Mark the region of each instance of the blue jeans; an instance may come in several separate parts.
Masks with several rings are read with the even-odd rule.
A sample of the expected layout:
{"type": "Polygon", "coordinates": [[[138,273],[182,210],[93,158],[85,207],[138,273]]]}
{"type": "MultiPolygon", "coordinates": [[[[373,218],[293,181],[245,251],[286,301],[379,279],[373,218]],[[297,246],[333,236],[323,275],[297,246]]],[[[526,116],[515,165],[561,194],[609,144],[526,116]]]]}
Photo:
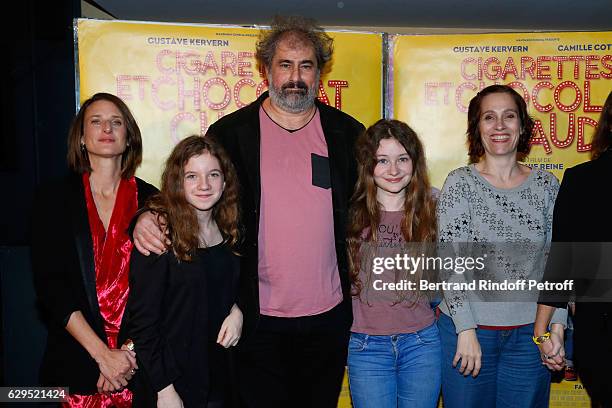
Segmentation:
{"type": "Polygon", "coordinates": [[[351,333],[348,356],[348,370],[350,391],[354,408],[374,407],[379,408],[403,407],[420,408],[436,408],[440,390],[441,372],[441,348],[438,328],[433,324],[415,333],[377,336],[358,333],[351,333]]]}
{"type": "Polygon", "coordinates": [[[438,322],[443,350],[442,391],[445,408],[505,408],[536,408],[549,406],[550,373],[541,363],[539,350],[532,340],[533,332],[533,323],[510,330],[475,329],[482,353],[482,366],[479,374],[475,379],[471,375],[463,376],[452,364],[457,344],[457,335],[451,318],[441,313],[438,322]]]}

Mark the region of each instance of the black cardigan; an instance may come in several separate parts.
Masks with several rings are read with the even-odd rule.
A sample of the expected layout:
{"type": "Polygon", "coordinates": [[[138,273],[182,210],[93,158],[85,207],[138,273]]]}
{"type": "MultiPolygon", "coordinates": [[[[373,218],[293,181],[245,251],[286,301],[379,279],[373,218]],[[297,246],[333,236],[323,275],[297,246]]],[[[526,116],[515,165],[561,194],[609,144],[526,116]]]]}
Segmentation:
{"type": "MultiPolygon", "coordinates": [[[[80,310],[88,323],[100,338],[106,343],[107,339],[104,330],[96,293],[93,247],[81,175],[72,173],[63,180],[53,182],[41,187],[36,195],[32,219],[32,263],[35,287],[43,318],[48,328],[47,346],[43,358],[40,374],[41,384],[47,386],[69,386],[71,393],[90,394],[97,392],[96,384],[99,377],[99,366],[87,352],[68,332],[65,327],[72,312],[80,310]]],[[[142,207],[149,196],[157,192],[155,187],[137,178],[138,206],[142,207]]],[[[120,345],[123,340],[120,332],[120,345]]]]}
{"type": "MultiPolygon", "coordinates": [[[[240,187],[241,220],[245,230],[244,244],[241,250],[241,273],[238,304],[244,315],[243,337],[238,347],[248,344],[249,336],[255,330],[259,317],[258,262],[258,230],[261,186],[260,173],[260,134],[259,111],[262,103],[269,96],[266,91],[256,101],[245,107],[222,118],[210,126],[208,134],[216,139],[224,148],[229,155],[237,171],[240,187]]],[[[357,179],[357,175],[354,148],[357,137],[364,131],[363,125],[349,115],[316,100],[316,105],[319,110],[321,123],[328,151],[331,181],[335,244],[338,266],[343,294],[343,304],[346,329],[350,328],[352,317],[349,274],[345,240],[346,234],[349,202],[357,179]]]]}
{"type": "MultiPolygon", "coordinates": [[[[218,367],[212,364],[208,354],[210,342],[215,342],[218,331],[210,334],[209,326],[220,326],[234,303],[239,274],[239,259],[223,243],[210,248],[197,250],[191,262],[179,261],[171,251],[158,255],[143,256],[134,248],[130,262],[130,292],[126,312],[129,317],[123,328],[134,342],[139,368],[136,375],[129,384],[134,393],[134,407],[156,406],[157,392],[172,384],[181,397],[185,407],[203,407],[207,405],[209,389],[209,376],[228,374],[230,367],[218,367]],[[216,292],[215,303],[211,304],[209,297],[210,292],[216,292]],[[214,279],[215,274],[225,276],[222,281],[214,279]]],[[[229,354],[229,349],[220,352],[229,354]]]]}

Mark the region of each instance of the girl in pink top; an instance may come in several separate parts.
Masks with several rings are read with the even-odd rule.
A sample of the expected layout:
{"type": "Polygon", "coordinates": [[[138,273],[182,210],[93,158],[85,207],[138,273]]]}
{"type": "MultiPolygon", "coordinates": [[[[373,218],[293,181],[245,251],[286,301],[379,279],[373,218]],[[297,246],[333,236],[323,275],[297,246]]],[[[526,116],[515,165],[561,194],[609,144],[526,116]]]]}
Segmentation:
{"type": "Polygon", "coordinates": [[[412,274],[405,268],[385,268],[380,260],[406,254],[406,249],[417,243],[434,243],[436,239],[435,205],[428,180],[423,147],[415,132],[404,123],[396,120],[380,120],[369,128],[357,141],[358,182],[352,200],[348,238],[350,271],[353,287],[353,308],[354,318],[349,345],[348,360],[350,390],[354,407],[436,407],[439,394],[441,377],[441,349],[439,335],[428,297],[417,286],[424,270],[412,274]],[[408,281],[414,282],[412,287],[405,287],[408,281]]]}

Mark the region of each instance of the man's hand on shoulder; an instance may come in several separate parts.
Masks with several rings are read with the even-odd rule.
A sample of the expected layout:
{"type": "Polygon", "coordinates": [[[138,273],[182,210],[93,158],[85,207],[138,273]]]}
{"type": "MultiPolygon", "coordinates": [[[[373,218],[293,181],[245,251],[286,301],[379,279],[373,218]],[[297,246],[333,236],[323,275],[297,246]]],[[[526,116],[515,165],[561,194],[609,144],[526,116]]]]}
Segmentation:
{"type": "Polygon", "coordinates": [[[148,256],[152,252],[159,255],[165,252],[171,243],[167,235],[167,229],[163,228],[158,222],[158,218],[154,213],[147,211],[140,215],[134,228],[133,235],[134,245],[141,254],[148,256]]]}

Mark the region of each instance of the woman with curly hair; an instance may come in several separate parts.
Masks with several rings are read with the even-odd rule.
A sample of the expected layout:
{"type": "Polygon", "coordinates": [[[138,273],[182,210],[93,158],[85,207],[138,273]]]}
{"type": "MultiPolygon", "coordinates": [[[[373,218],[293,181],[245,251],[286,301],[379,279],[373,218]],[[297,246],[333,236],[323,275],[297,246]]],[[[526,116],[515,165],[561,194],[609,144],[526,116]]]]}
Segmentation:
{"type": "Polygon", "coordinates": [[[228,347],[236,345],[240,337],[243,315],[235,303],[240,262],[233,250],[238,242],[238,185],[234,169],[225,152],[209,137],[191,136],[181,141],[174,149],[167,160],[161,183],[161,192],[150,200],[147,207],[158,215],[158,221],[166,226],[171,243],[167,251],[159,256],[144,256],[137,251],[132,253],[128,310],[130,317],[127,330],[132,340],[140,368],[134,380],[134,406],[180,407],[202,406],[223,408],[230,398],[230,375],[228,347]]]}

